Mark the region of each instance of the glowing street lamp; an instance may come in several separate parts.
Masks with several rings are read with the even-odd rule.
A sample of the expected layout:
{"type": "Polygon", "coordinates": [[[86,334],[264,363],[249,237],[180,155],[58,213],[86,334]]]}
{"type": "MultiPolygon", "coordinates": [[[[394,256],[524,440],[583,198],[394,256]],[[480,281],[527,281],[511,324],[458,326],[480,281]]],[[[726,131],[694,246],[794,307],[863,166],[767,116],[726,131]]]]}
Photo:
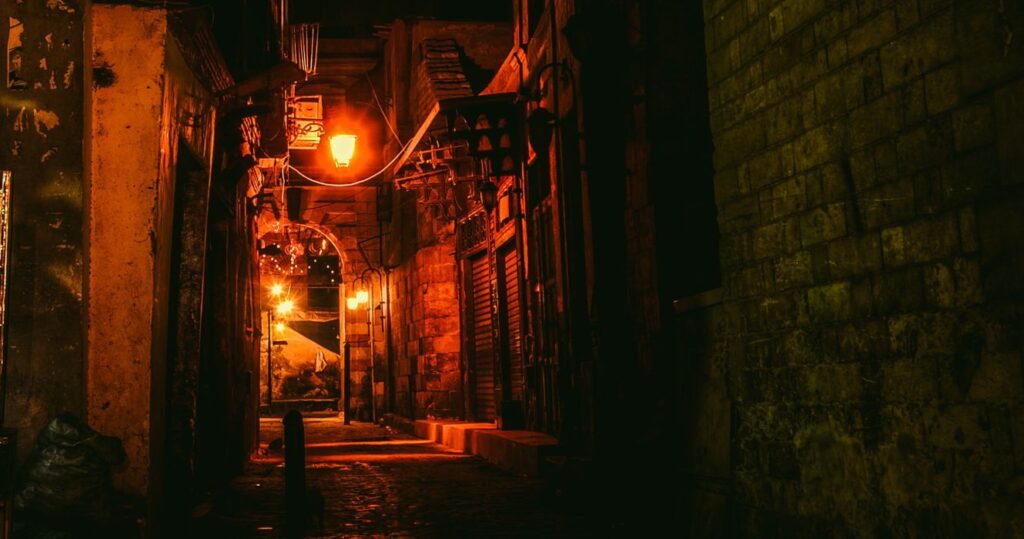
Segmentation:
{"type": "Polygon", "coordinates": [[[346,305],[349,310],[355,310],[359,308],[359,302],[357,297],[348,297],[346,300],[346,305]]]}
{"type": "Polygon", "coordinates": [[[333,160],[336,167],[340,168],[349,166],[353,158],[356,144],[357,136],[350,134],[337,134],[330,137],[329,142],[333,160]]]}
{"type": "Polygon", "coordinates": [[[274,330],[279,333],[282,333],[285,329],[285,324],[281,322],[277,322],[274,326],[274,330]]]}
{"type": "Polygon", "coordinates": [[[356,294],[356,299],[358,304],[365,304],[369,302],[369,295],[368,291],[364,290],[359,290],[356,294]]]}
{"type": "Polygon", "coordinates": [[[284,291],[283,285],[279,283],[275,283],[270,286],[270,294],[274,297],[278,297],[282,295],[284,291]]]}
{"type": "Polygon", "coordinates": [[[275,308],[276,313],[283,316],[289,314],[294,308],[294,302],[291,300],[284,300],[278,304],[275,308]]]}

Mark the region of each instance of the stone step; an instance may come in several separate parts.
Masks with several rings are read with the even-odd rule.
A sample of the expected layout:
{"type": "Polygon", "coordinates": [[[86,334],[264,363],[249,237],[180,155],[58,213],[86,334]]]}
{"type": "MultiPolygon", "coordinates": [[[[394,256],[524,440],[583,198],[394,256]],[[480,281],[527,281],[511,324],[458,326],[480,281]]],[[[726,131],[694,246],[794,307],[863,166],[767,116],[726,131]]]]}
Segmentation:
{"type": "Polygon", "coordinates": [[[547,457],[558,452],[558,440],[547,434],[529,431],[507,431],[492,429],[473,432],[473,453],[504,469],[523,475],[532,476],[541,476],[544,469],[543,465],[547,457]]]}
{"type": "Polygon", "coordinates": [[[542,475],[545,459],[558,453],[558,443],[556,438],[543,433],[528,431],[498,430],[494,423],[477,423],[447,420],[416,420],[412,428],[416,436],[440,444],[450,450],[479,456],[499,467],[518,474],[529,476],[537,476],[542,475]]]}

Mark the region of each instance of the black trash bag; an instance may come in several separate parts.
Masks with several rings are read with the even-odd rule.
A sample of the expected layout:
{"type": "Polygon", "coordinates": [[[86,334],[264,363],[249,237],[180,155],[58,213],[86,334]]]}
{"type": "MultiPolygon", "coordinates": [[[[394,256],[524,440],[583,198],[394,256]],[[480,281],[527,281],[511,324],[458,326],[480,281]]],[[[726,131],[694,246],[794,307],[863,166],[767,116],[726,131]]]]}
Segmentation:
{"type": "Polygon", "coordinates": [[[126,456],[121,442],[118,438],[101,435],[71,413],[63,413],[52,420],[41,433],[24,468],[22,479],[15,493],[15,508],[31,515],[68,520],[83,519],[95,521],[107,521],[113,513],[113,491],[110,468],[125,461],[126,456]]]}

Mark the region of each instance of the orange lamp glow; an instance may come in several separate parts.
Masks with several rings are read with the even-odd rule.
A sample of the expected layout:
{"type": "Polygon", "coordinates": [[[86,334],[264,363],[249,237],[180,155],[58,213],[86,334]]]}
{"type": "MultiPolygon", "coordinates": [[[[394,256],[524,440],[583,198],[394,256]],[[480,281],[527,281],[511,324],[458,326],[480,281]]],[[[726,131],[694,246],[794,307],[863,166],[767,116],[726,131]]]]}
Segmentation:
{"type": "Polygon", "coordinates": [[[275,283],[270,286],[270,294],[275,297],[281,296],[284,290],[282,284],[278,283],[275,283]]]}
{"type": "Polygon", "coordinates": [[[278,315],[286,315],[290,313],[294,308],[294,302],[291,300],[284,300],[275,307],[275,309],[278,315]]]}
{"type": "Polygon", "coordinates": [[[346,305],[349,310],[354,310],[359,308],[359,303],[357,297],[350,297],[346,299],[346,305]]]}
{"type": "Polygon", "coordinates": [[[365,304],[369,302],[369,296],[368,292],[364,290],[361,290],[356,292],[356,299],[359,304],[365,304]]]}
{"type": "Polygon", "coordinates": [[[283,332],[285,329],[285,324],[280,322],[277,322],[274,327],[274,330],[279,333],[283,332]]]}
{"type": "Polygon", "coordinates": [[[348,167],[353,159],[356,144],[357,136],[350,134],[337,134],[331,136],[329,141],[333,160],[336,167],[348,167]]]}

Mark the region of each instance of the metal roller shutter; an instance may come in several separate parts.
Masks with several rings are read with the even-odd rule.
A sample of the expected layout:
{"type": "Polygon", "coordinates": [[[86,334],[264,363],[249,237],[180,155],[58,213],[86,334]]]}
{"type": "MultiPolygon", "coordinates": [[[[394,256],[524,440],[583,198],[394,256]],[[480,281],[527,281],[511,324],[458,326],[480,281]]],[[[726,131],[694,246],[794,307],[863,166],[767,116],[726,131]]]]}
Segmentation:
{"type": "Polygon", "coordinates": [[[471,288],[472,336],[476,419],[481,420],[493,420],[495,416],[494,382],[494,343],[492,329],[492,314],[488,260],[485,253],[470,259],[471,273],[471,288]]]}
{"type": "Polygon", "coordinates": [[[521,341],[521,323],[519,265],[518,252],[514,249],[509,249],[502,254],[501,258],[504,313],[506,357],[508,361],[509,400],[523,401],[524,372],[521,341]]]}

